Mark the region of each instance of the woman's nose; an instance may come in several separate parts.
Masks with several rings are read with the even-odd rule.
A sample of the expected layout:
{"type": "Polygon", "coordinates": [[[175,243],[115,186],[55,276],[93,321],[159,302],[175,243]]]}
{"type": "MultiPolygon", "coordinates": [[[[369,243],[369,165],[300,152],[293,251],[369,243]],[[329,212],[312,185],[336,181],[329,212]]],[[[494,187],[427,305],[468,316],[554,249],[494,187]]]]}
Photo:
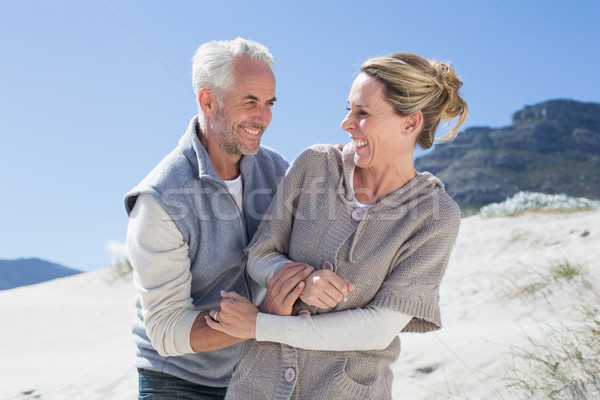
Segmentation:
{"type": "Polygon", "coordinates": [[[352,125],[351,119],[349,115],[347,115],[342,121],[340,126],[342,130],[347,131],[353,128],[353,123],[352,125]]]}

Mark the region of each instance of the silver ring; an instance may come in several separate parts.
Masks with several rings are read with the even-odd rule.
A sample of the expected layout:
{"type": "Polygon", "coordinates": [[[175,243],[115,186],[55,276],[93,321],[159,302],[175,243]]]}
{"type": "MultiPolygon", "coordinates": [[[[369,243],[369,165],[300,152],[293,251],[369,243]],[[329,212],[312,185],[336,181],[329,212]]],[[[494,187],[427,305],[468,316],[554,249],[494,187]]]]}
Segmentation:
{"type": "Polygon", "coordinates": [[[217,322],[219,322],[218,317],[219,311],[217,311],[214,315],[213,319],[217,322]]]}

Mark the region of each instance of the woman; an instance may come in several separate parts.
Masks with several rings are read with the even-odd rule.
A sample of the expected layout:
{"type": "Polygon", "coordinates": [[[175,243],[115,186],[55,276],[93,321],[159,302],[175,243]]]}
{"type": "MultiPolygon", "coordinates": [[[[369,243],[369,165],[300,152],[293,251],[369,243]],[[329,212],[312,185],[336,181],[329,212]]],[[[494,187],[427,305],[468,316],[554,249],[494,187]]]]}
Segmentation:
{"type": "Polygon", "coordinates": [[[466,119],[469,109],[457,92],[462,84],[448,64],[428,61],[416,55],[401,53],[369,60],[362,65],[349,94],[349,113],[340,125],[353,140],[341,152],[332,146],[315,145],[300,155],[288,172],[266,217],[250,245],[248,270],[253,279],[264,285],[280,266],[290,261],[305,263],[318,269],[306,281],[304,292],[287,317],[261,313],[244,298],[234,293],[224,293],[220,311],[210,311],[209,326],[234,336],[255,339],[233,376],[227,394],[227,399],[311,399],[324,398],[347,399],[391,399],[392,374],[390,367],[400,353],[399,332],[425,332],[441,328],[438,300],[439,286],[459,228],[460,214],[458,206],[445,192],[442,183],[429,173],[416,173],[413,162],[416,144],[427,150],[433,144],[435,131],[440,121],[458,118],[457,126],[441,140],[452,140],[466,119]],[[341,292],[346,300],[336,303],[341,292]]]}

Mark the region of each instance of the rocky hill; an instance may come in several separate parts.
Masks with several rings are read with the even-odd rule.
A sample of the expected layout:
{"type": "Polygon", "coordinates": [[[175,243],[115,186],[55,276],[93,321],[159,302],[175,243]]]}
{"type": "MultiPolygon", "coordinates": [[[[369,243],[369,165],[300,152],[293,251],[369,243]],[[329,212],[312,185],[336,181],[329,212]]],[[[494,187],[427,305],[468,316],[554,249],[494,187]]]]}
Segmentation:
{"type": "Polygon", "coordinates": [[[74,275],[80,273],[80,271],[65,267],[61,265],[35,258],[29,258],[27,259],[5,260],[0,260],[0,290],[7,289],[34,284],[58,278],[74,275]]]}
{"type": "Polygon", "coordinates": [[[474,127],[461,132],[452,143],[436,145],[434,150],[416,160],[415,164],[417,171],[430,171],[445,183],[447,192],[459,203],[463,212],[473,211],[484,205],[504,200],[521,190],[554,194],[563,193],[573,196],[600,199],[600,104],[579,102],[571,100],[554,100],[523,108],[514,114],[512,124],[503,128],[474,127]]]}

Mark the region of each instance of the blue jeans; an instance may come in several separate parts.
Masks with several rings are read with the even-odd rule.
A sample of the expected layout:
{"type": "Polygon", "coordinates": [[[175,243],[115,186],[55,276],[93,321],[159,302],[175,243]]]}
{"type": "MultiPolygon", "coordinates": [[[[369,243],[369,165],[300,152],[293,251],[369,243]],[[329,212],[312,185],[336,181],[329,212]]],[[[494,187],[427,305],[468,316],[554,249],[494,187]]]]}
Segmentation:
{"type": "Polygon", "coordinates": [[[138,368],[139,380],[139,391],[138,400],[223,400],[225,396],[227,388],[221,388],[205,386],[193,383],[168,374],[138,368]]]}

